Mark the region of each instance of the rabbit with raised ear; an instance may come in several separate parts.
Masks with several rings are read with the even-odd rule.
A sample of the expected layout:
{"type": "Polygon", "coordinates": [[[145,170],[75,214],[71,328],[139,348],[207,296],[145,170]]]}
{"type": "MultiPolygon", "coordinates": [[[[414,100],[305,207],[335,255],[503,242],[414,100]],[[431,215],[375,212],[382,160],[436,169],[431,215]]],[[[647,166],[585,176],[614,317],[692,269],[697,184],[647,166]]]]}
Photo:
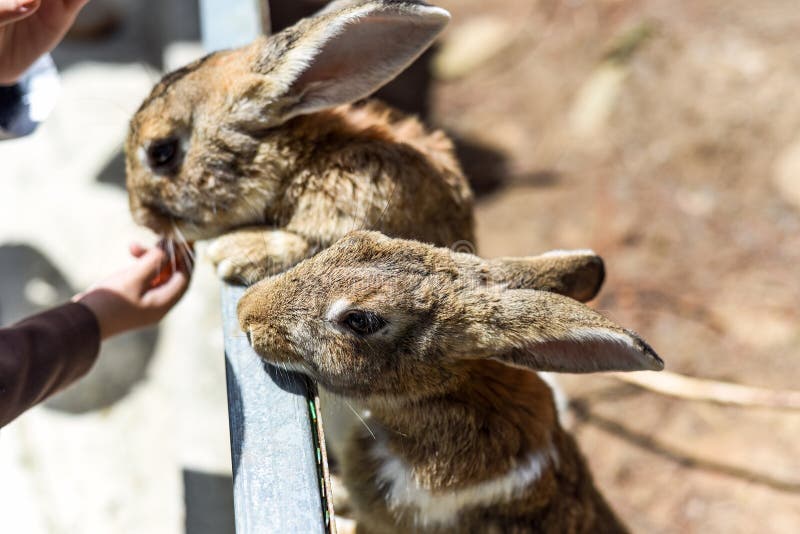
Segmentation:
{"type": "Polygon", "coordinates": [[[536,290],[544,279],[565,294],[575,287],[570,254],[560,253],[531,258],[488,260],[413,241],[388,238],[377,232],[353,232],[324,251],[280,275],[263,280],[246,291],[238,306],[239,321],[255,350],[267,361],[306,373],[327,388],[361,403],[368,411],[365,427],[358,427],[349,440],[341,467],[363,532],[496,532],[609,533],[626,531],[596,488],[574,440],[559,424],[550,390],[534,371],[583,372],[661,370],[664,363],[642,339],[576,301],[556,293],[536,290]]]}
{"type": "Polygon", "coordinates": [[[283,270],[327,246],[353,229],[365,228],[445,246],[464,240],[473,241],[472,194],[454,155],[452,143],[442,132],[426,130],[418,121],[377,102],[353,105],[395,77],[426,49],[450,20],[445,10],[414,0],[335,1],[317,14],[271,37],[264,37],[243,48],[214,53],[164,77],[133,117],[126,145],[127,182],[133,219],[161,234],[187,240],[209,239],[230,232],[208,249],[221,277],[247,283],[283,270]]]}

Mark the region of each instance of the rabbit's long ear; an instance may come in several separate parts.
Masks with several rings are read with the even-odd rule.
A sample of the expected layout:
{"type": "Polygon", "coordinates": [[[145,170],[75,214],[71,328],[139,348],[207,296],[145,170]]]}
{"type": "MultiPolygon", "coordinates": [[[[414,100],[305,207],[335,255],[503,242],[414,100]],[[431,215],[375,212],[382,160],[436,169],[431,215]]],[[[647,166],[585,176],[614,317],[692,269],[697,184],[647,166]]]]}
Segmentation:
{"type": "Polygon", "coordinates": [[[594,298],[602,286],[605,276],[605,270],[602,258],[590,250],[563,251],[559,250],[532,257],[520,258],[501,258],[485,262],[488,268],[493,282],[504,284],[510,289],[533,289],[557,293],[570,297],[581,302],[586,302],[594,298]]]}
{"type": "Polygon", "coordinates": [[[277,85],[277,97],[285,103],[281,115],[282,120],[352,102],[368,96],[399,74],[427,48],[446,25],[450,17],[446,10],[411,0],[368,0],[335,2],[315,16],[304,20],[269,39],[255,68],[256,72],[269,76],[272,83],[277,85]]]}
{"type": "Polygon", "coordinates": [[[615,371],[662,370],[664,364],[650,346],[633,332],[624,329],[581,303],[558,294],[529,290],[487,290],[478,301],[481,312],[471,311],[467,333],[477,351],[475,356],[496,359],[512,365],[543,371],[578,373],[615,371]]]}

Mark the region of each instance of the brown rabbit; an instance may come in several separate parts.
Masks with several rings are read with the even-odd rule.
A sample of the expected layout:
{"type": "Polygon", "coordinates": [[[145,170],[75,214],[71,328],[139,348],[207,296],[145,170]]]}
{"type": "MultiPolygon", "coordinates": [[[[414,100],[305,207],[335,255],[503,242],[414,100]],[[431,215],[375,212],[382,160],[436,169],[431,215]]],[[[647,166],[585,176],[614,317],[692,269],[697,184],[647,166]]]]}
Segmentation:
{"type": "Polygon", "coordinates": [[[390,238],[375,232],[355,232],[285,273],[259,282],[248,290],[239,303],[239,321],[255,350],[270,362],[307,373],[325,387],[361,403],[368,412],[365,422],[350,438],[342,464],[344,478],[352,498],[360,531],[380,533],[431,532],[477,532],[615,533],[626,531],[596,488],[575,441],[559,424],[550,390],[534,371],[583,372],[661,370],[664,363],[642,339],[574,300],[557,294],[534,290],[543,276],[555,281],[569,276],[561,254],[533,258],[486,260],[417,242],[390,238]]]}
{"type": "Polygon", "coordinates": [[[461,241],[473,241],[472,194],[454,155],[452,142],[440,131],[427,131],[418,121],[375,101],[353,106],[397,75],[426,49],[450,20],[445,10],[412,0],[335,1],[317,14],[273,36],[264,37],[243,48],[215,53],[164,77],[134,116],[126,144],[128,190],[134,220],[166,236],[191,240],[208,239],[231,231],[210,247],[209,253],[223,278],[248,283],[283,270],[326,247],[353,229],[365,228],[445,246],[461,241]]]}

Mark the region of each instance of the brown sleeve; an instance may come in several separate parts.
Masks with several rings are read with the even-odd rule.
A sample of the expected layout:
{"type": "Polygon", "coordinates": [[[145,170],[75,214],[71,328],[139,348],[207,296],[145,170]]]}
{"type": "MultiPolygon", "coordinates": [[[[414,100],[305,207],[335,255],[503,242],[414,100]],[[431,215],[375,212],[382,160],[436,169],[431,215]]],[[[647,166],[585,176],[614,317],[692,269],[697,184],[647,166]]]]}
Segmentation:
{"type": "Polygon", "coordinates": [[[95,315],[84,305],[77,303],[69,303],[29,318],[7,328],[0,328],[0,427],[4,426],[26,410],[84,375],[92,366],[98,355],[100,343],[99,326],[95,315]]]}

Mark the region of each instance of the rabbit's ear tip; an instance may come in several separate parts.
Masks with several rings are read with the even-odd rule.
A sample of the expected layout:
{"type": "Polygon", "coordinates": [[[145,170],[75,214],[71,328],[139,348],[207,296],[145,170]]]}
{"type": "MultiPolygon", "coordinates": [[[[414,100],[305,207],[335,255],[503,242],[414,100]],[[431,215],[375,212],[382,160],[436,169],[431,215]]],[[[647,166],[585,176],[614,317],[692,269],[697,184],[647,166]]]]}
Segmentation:
{"type": "Polygon", "coordinates": [[[657,353],[647,343],[642,340],[639,339],[644,356],[642,363],[646,368],[642,370],[657,371],[662,371],[665,367],[665,363],[657,353]]]}
{"type": "Polygon", "coordinates": [[[664,367],[664,362],[649,344],[635,333],[629,330],[623,329],[617,331],[601,327],[579,327],[571,330],[568,336],[573,342],[577,342],[584,347],[591,356],[591,365],[597,371],[620,371],[624,372],[637,371],[661,371],[664,367]]]}
{"type": "Polygon", "coordinates": [[[629,360],[629,366],[621,370],[628,371],[660,371],[664,369],[665,363],[650,345],[635,333],[628,330],[623,330],[623,336],[629,339],[628,343],[635,353],[635,357],[629,360]]]}
{"type": "Polygon", "coordinates": [[[665,366],[664,362],[656,354],[651,354],[647,356],[647,361],[643,361],[641,368],[636,369],[632,369],[632,371],[652,371],[656,372],[664,370],[665,366]]]}

